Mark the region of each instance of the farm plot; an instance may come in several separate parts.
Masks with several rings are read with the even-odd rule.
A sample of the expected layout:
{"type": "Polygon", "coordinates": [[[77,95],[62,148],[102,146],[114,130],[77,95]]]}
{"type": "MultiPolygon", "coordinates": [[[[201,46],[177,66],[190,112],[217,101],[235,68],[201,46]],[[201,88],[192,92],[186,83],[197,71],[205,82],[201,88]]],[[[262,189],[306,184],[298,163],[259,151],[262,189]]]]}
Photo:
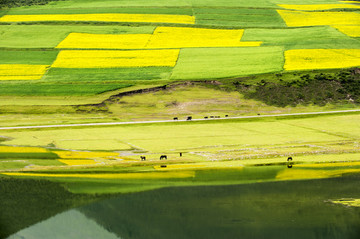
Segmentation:
{"type": "MultiPolygon", "coordinates": [[[[135,26],[131,27],[125,26],[101,26],[67,25],[56,25],[56,28],[52,25],[0,25],[0,31],[2,32],[2,36],[0,39],[0,47],[7,48],[54,48],[72,32],[99,34],[150,34],[154,31],[155,27],[151,26],[135,26]]],[[[30,54],[51,54],[51,51],[44,51],[34,52],[34,51],[30,54]]],[[[1,55],[1,59],[8,56],[1,55]]],[[[19,57],[20,53],[17,58],[21,59],[24,57],[19,57]]],[[[21,54],[26,55],[23,50],[21,54]]]]}
{"type": "Polygon", "coordinates": [[[292,4],[278,4],[278,6],[279,6],[286,9],[297,10],[302,10],[309,11],[307,10],[314,11],[322,10],[337,9],[342,9],[349,8],[360,9],[360,6],[358,5],[347,4],[343,3],[345,4],[304,4],[300,5],[292,4]]]}
{"type": "Polygon", "coordinates": [[[94,34],[72,33],[63,41],[56,48],[84,48],[125,49],[139,49],[148,48],[152,49],[171,48],[207,47],[221,47],[260,46],[261,42],[257,41],[247,42],[240,42],[244,30],[230,30],[216,29],[194,28],[170,27],[157,27],[153,34],[123,34],[119,35],[105,34],[94,34]]]}
{"type": "Polygon", "coordinates": [[[360,66],[360,49],[303,49],[301,50],[291,50],[285,51],[285,61],[284,70],[296,70],[319,69],[344,68],[348,67],[360,66]]]}
{"type": "Polygon", "coordinates": [[[190,24],[195,24],[195,19],[193,16],[181,15],[149,14],[123,14],[109,13],[107,14],[54,14],[32,15],[5,15],[0,18],[0,22],[39,22],[43,21],[47,22],[56,21],[66,21],[87,22],[91,21],[102,22],[139,22],[162,23],[167,23],[190,24]]]}
{"type": "MultiPolygon", "coordinates": [[[[98,94],[119,89],[124,88],[131,86],[131,84],[118,84],[86,83],[86,82],[70,84],[64,83],[46,83],[34,82],[25,84],[14,81],[14,83],[5,82],[0,84],[0,95],[5,96],[85,96],[98,94]]],[[[28,79],[31,76],[21,76],[28,79]]],[[[9,78],[9,76],[5,76],[7,81],[9,78]]]]}
{"type": "MultiPolygon", "coordinates": [[[[296,28],[284,29],[246,29],[242,38],[243,41],[250,41],[259,40],[263,42],[261,46],[281,46],[285,48],[285,50],[296,49],[320,49],[325,47],[331,49],[347,48],[351,49],[356,48],[360,48],[360,42],[345,35],[341,33],[332,27],[328,26],[317,26],[313,27],[296,28]]],[[[356,34],[356,27],[352,26],[341,26],[341,28],[345,30],[345,27],[356,34]]]]}
{"type": "Polygon", "coordinates": [[[196,17],[196,24],[213,26],[238,27],[246,28],[251,27],[285,27],[286,25],[282,18],[278,15],[275,9],[261,9],[245,8],[241,9],[221,8],[194,8],[194,13],[196,17]]]}
{"type": "Polygon", "coordinates": [[[281,71],[283,64],[283,51],[281,47],[257,47],[253,48],[204,48],[182,49],[180,53],[179,59],[173,71],[171,79],[202,79],[228,77],[263,73],[281,71]]]}
{"type": "Polygon", "coordinates": [[[292,27],[310,26],[331,25],[358,25],[360,20],[360,14],[356,12],[310,12],[298,11],[280,10],[276,10],[285,21],[287,26],[292,27]]]}
{"type": "Polygon", "coordinates": [[[161,66],[166,66],[171,67],[175,66],[179,54],[179,50],[144,50],[122,51],[94,50],[65,50],[60,52],[57,59],[53,64],[52,67],[67,68],[103,68],[126,67],[138,67],[161,66]]]}
{"type": "Polygon", "coordinates": [[[87,82],[96,83],[96,81],[106,82],[111,84],[111,82],[120,82],[120,84],[124,86],[127,84],[133,84],[133,81],[139,82],[140,81],[158,81],[169,80],[170,75],[173,67],[139,67],[135,68],[131,67],[132,68],[50,68],[49,72],[44,76],[44,80],[48,82],[81,82],[87,82]],[[128,82],[130,83],[123,83],[128,82]]]}
{"type": "Polygon", "coordinates": [[[349,36],[354,37],[360,37],[360,25],[354,26],[340,26],[334,25],[336,26],[332,26],[334,27],[340,31],[341,32],[349,36]]]}
{"type": "Polygon", "coordinates": [[[49,66],[50,65],[38,65],[16,64],[0,64],[0,80],[37,80],[42,78],[49,66]]]}

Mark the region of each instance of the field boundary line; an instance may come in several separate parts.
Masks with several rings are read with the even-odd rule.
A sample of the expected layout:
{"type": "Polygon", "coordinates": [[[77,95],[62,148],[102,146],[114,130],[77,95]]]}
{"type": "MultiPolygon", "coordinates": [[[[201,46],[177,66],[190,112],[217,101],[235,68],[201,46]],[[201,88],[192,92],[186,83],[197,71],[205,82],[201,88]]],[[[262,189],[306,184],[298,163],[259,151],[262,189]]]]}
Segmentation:
{"type": "Polygon", "coordinates": [[[245,119],[260,118],[279,117],[294,116],[311,115],[315,115],[334,114],[341,113],[360,112],[360,108],[355,110],[330,111],[320,112],[316,112],[294,113],[282,114],[266,115],[262,115],[246,116],[215,118],[199,119],[185,120],[187,119],[181,120],[169,120],[147,121],[123,122],[114,122],[94,123],[72,124],[50,125],[43,125],[27,126],[5,127],[0,127],[0,130],[29,129],[52,128],[78,127],[97,126],[102,126],[125,125],[140,124],[163,123],[168,123],[173,122],[171,123],[183,122],[206,121],[226,120],[237,119],[245,119]]]}

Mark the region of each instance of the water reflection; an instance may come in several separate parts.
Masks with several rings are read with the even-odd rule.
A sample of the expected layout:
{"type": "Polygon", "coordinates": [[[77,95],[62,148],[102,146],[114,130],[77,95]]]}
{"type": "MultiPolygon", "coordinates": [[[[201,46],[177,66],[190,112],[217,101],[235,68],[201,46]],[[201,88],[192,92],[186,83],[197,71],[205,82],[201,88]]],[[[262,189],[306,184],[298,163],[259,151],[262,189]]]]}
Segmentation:
{"type": "Polygon", "coordinates": [[[151,191],[123,195],[85,206],[58,215],[34,226],[19,232],[11,238],[134,238],[138,239],[157,238],[175,239],[194,238],[324,238],[360,238],[360,207],[349,207],[329,202],[329,199],[348,198],[360,198],[360,176],[347,176],[349,177],[315,180],[273,182],[228,186],[174,187],[151,191]]]}

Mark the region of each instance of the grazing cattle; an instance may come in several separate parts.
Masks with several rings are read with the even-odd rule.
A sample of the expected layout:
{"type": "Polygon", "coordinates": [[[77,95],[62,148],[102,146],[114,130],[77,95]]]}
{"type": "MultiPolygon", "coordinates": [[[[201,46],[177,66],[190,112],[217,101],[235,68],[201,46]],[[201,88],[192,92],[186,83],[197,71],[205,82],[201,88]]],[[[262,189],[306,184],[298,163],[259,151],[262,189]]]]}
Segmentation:
{"type": "Polygon", "coordinates": [[[215,118],[220,118],[220,116],[215,116],[215,118]]]}
{"type": "Polygon", "coordinates": [[[166,166],[168,165],[162,165],[159,167],[164,168],[168,167],[166,166]]]}
{"type": "Polygon", "coordinates": [[[187,119],[188,121],[192,120],[192,116],[188,116],[187,119]]]}
{"type": "Polygon", "coordinates": [[[182,152],[178,153],[180,154],[180,157],[182,157],[182,152]]]}
{"type": "Polygon", "coordinates": [[[225,117],[228,117],[228,115],[225,115],[225,117]]]}
{"type": "Polygon", "coordinates": [[[214,118],[214,116],[210,116],[210,118],[214,118]]]}
{"type": "Polygon", "coordinates": [[[178,120],[178,117],[174,117],[173,120],[178,120]]]}
{"type": "Polygon", "coordinates": [[[141,160],[142,161],[146,161],[146,157],[144,156],[140,156],[141,160]]]}
{"type": "Polygon", "coordinates": [[[205,115],[204,119],[208,119],[207,115],[206,117],[205,115]]]}
{"type": "Polygon", "coordinates": [[[167,157],[166,155],[161,155],[160,158],[160,160],[165,159],[166,161],[167,157]]]}

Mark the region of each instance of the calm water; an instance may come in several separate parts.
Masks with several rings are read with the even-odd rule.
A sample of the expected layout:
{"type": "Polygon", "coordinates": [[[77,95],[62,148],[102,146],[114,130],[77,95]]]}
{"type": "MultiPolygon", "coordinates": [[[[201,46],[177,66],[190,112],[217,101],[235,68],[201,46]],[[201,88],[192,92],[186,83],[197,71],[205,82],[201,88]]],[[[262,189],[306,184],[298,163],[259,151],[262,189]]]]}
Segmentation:
{"type": "Polygon", "coordinates": [[[340,178],[300,181],[271,182],[228,186],[212,186],[167,188],[151,191],[122,195],[58,214],[46,220],[22,230],[9,237],[10,239],[19,238],[33,239],[46,238],[102,238],[106,239],[121,238],[151,239],[158,238],[170,239],[203,238],[277,238],[324,238],[355,239],[360,238],[360,207],[348,207],[329,202],[330,199],[351,198],[360,198],[360,175],[340,178]]]}

